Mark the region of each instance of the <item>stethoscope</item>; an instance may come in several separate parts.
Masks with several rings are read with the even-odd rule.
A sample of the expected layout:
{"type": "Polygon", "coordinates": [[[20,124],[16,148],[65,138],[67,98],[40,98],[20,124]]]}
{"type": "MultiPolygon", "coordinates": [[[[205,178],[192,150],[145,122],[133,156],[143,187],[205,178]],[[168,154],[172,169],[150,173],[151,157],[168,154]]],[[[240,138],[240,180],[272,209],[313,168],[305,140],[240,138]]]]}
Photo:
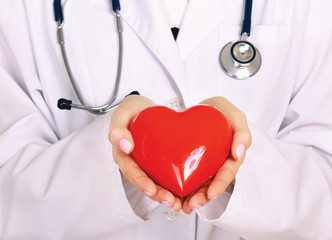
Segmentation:
{"type": "MultiPolygon", "coordinates": [[[[241,40],[230,42],[224,46],[220,53],[220,57],[219,58],[221,67],[227,75],[235,79],[241,80],[249,78],[256,74],[260,68],[261,64],[261,56],[259,52],[247,39],[250,35],[252,8],[252,0],[245,0],[244,18],[243,19],[241,34],[241,40]]],[[[119,0],[112,0],[112,6],[116,19],[119,43],[118,62],[116,79],[112,95],[109,101],[105,104],[101,106],[95,106],[95,107],[86,105],[74,78],[69,63],[64,44],[64,36],[62,27],[63,19],[61,0],[54,0],[54,6],[55,20],[57,23],[57,39],[60,46],[63,59],[65,66],[67,72],[73,88],[81,104],[75,104],[70,100],[62,98],[58,100],[58,109],[65,109],[69,110],[73,108],[89,111],[91,113],[100,115],[108,112],[115,108],[120,103],[113,104],[117,96],[120,83],[122,64],[123,46],[122,34],[123,30],[120,12],[120,4],[119,0]]]]}

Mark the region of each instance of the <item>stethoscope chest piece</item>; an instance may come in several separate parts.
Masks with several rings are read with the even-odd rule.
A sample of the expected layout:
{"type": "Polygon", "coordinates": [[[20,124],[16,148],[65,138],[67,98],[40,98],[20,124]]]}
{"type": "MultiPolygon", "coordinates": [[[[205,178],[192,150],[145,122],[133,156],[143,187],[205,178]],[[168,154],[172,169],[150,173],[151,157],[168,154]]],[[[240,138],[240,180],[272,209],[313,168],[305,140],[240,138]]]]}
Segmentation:
{"type": "Polygon", "coordinates": [[[224,46],[220,53],[220,60],[221,66],[225,73],[231,77],[235,78],[240,80],[249,78],[256,74],[260,68],[261,64],[261,56],[259,52],[251,43],[247,41],[242,40],[240,41],[235,41],[231,42],[224,46]]]}

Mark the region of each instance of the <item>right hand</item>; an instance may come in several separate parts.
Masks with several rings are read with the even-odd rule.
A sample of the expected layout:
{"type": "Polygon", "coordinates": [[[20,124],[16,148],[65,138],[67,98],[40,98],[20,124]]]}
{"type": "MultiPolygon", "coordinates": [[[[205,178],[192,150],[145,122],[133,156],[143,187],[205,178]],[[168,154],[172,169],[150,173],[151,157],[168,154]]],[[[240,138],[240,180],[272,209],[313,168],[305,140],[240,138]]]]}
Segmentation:
{"type": "Polygon", "coordinates": [[[131,134],[128,128],[131,122],[139,112],[148,107],[155,105],[151,100],[145,97],[137,95],[130,95],[126,97],[113,114],[110,124],[110,130],[108,136],[109,140],[112,144],[113,157],[115,162],[119,167],[122,173],[128,181],[135,185],[140,191],[151,199],[159,202],[167,206],[171,207],[174,211],[179,212],[182,207],[182,200],[174,195],[169,191],[154,183],[130,156],[130,154],[134,147],[134,142],[131,134]]]}

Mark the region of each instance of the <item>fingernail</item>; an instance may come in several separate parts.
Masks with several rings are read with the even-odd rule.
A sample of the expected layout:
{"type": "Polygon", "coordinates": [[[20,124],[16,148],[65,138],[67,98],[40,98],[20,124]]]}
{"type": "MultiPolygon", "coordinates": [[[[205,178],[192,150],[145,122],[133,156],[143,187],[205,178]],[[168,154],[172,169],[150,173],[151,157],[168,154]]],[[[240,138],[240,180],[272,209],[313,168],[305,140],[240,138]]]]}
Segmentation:
{"type": "Polygon", "coordinates": [[[211,200],[212,200],[218,197],[218,194],[211,194],[207,196],[209,197],[208,198],[211,200]]]}
{"type": "Polygon", "coordinates": [[[123,138],[119,141],[120,150],[121,149],[124,153],[128,154],[132,146],[132,145],[127,139],[123,138]]]}
{"type": "Polygon", "coordinates": [[[162,201],[162,204],[168,207],[170,207],[171,206],[169,202],[167,201],[162,201]]]}
{"type": "Polygon", "coordinates": [[[194,208],[192,209],[196,209],[195,210],[200,208],[201,207],[203,206],[200,204],[196,204],[194,208]]]}
{"type": "Polygon", "coordinates": [[[245,152],[245,146],[243,144],[239,144],[237,147],[236,152],[237,160],[241,159],[245,152]]]}
{"type": "Polygon", "coordinates": [[[152,196],[152,193],[146,190],[143,192],[148,196],[152,196]]]}

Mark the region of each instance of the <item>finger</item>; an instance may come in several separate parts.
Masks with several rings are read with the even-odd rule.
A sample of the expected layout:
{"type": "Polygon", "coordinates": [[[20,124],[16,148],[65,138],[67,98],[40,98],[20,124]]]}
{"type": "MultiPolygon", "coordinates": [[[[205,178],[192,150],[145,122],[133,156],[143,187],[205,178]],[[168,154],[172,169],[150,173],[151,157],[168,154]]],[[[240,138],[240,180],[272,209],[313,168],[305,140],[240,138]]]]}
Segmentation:
{"type": "Polygon", "coordinates": [[[247,125],[245,126],[247,127],[241,127],[243,128],[236,130],[238,131],[234,131],[233,138],[232,146],[231,147],[231,151],[233,159],[238,160],[243,159],[245,152],[249,147],[250,146],[252,141],[252,137],[250,133],[250,131],[247,125]]]}
{"type": "Polygon", "coordinates": [[[182,210],[183,212],[188,215],[192,213],[193,211],[189,206],[188,201],[186,201],[183,203],[182,210]]]}
{"type": "Polygon", "coordinates": [[[199,208],[203,206],[211,200],[207,197],[207,190],[212,180],[209,180],[202,186],[200,188],[184,198],[183,207],[183,211],[188,214],[189,214],[194,210],[199,208]]]}
{"type": "Polygon", "coordinates": [[[176,212],[179,212],[182,208],[182,202],[180,198],[176,197],[175,196],[175,201],[173,207],[172,205],[172,210],[176,212]]]}
{"type": "Polygon", "coordinates": [[[210,200],[207,195],[207,193],[208,185],[202,187],[191,196],[187,198],[183,204],[183,211],[188,214],[189,214],[194,210],[198,209],[203,206],[210,201],[210,200]]]}
{"type": "Polygon", "coordinates": [[[234,161],[234,159],[227,159],[223,166],[220,169],[216,174],[207,190],[207,195],[209,199],[213,199],[217,197],[224,192],[231,183],[235,177],[244,159],[244,158],[245,153],[242,158],[237,161],[234,161]]]}
{"type": "Polygon", "coordinates": [[[126,179],[138,188],[141,192],[150,197],[154,196],[157,192],[157,187],[155,183],[147,176],[145,172],[141,170],[141,169],[134,160],[120,150],[115,147],[113,147],[113,152],[114,160],[118,165],[122,173],[126,178],[126,179]]]}
{"type": "Polygon", "coordinates": [[[124,100],[113,114],[110,125],[110,130],[108,136],[110,142],[116,147],[122,150],[124,153],[129,154],[133,150],[134,144],[133,139],[128,127],[130,123],[139,112],[148,107],[154,105],[152,101],[142,96],[130,95],[125,98],[124,100]]]}
{"type": "Polygon", "coordinates": [[[207,195],[208,186],[207,186],[200,188],[190,199],[188,203],[190,209],[194,210],[199,208],[203,206],[210,201],[210,200],[207,195]]]}
{"type": "Polygon", "coordinates": [[[176,209],[178,209],[179,200],[175,200],[178,199],[169,191],[158,185],[156,185],[157,190],[155,195],[149,197],[153,200],[159,202],[164,205],[171,208],[176,207],[176,209]],[[175,203],[178,204],[175,206],[175,205],[175,203]]]}

